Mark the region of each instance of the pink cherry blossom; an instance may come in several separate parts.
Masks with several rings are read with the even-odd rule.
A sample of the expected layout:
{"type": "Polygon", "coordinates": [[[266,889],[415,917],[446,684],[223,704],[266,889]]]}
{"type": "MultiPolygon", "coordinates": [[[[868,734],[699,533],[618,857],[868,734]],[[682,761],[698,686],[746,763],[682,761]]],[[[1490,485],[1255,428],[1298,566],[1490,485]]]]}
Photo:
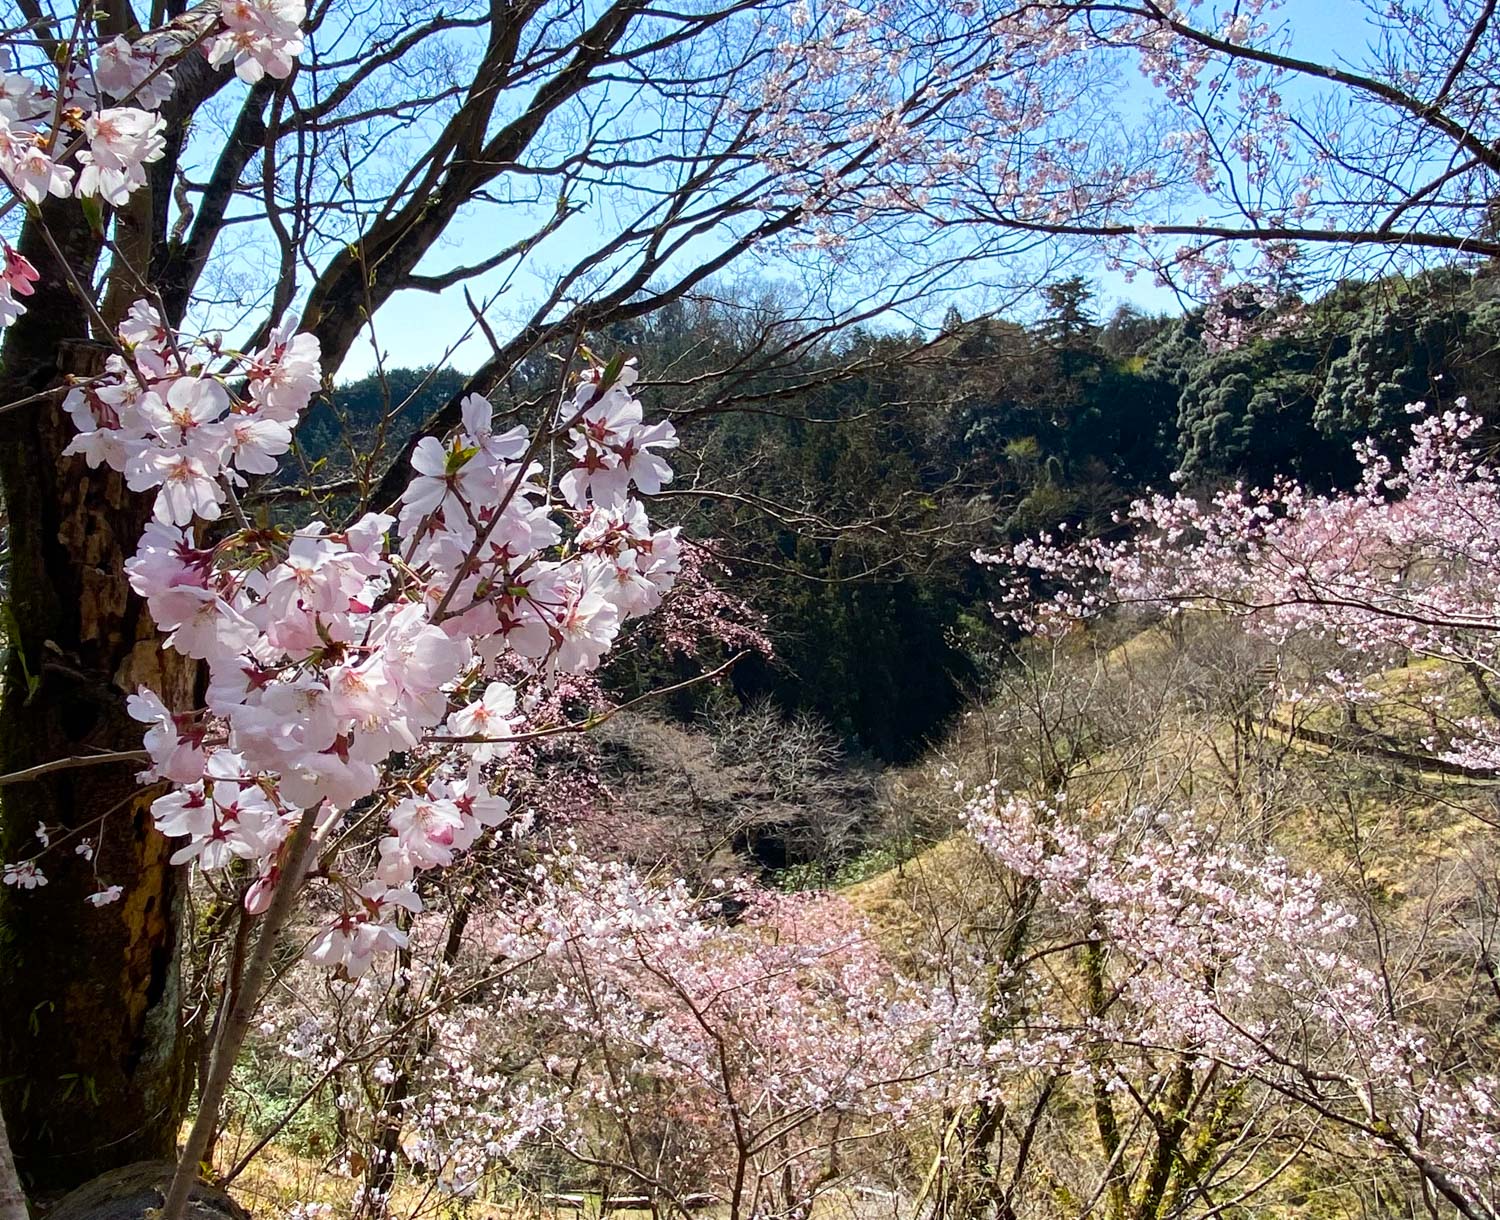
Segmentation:
{"type": "Polygon", "coordinates": [[[215,66],[232,59],[239,78],[252,84],[268,75],[280,79],[288,77],[303,46],[301,27],[306,17],[304,0],[227,0],[221,7],[221,17],[226,28],[208,47],[208,60],[215,66]]]}
{"type": "MultiPolygon", "coordinates": [[[[514,688],[500,682],[491,682],[480,698],[451,714],[447,722],[450,731],[456,735],[484,738],[506,736],[512,732],[512,716],[517,705],[514,688]]],[[[466,746],[465,750],[476,763],[488,762],[509,752],[507,744],[483,742],[466,746]]]]}
{"type": "Polygon", "coordinates": [[[161,157],[165,149],[164,119],[133,106],[98,110],[85,121],[84,132],[89,147],[77,155],[83,168],[78,177],[77,193],[84,196],[97,195],[113,206],[123,205],[132,193],[145,184],[145,166],[161,157]]]}
{"type": "Polygon", "coordinates": [[[0,175],[23,197],[33,203],[39,203],[49,195],[65,198],[71,193],[74,171],[69,167],[57,164],[49,152],[38,143],[35,134],[26,126],[12,126],[9,120],[0,116],[0,175]]]}

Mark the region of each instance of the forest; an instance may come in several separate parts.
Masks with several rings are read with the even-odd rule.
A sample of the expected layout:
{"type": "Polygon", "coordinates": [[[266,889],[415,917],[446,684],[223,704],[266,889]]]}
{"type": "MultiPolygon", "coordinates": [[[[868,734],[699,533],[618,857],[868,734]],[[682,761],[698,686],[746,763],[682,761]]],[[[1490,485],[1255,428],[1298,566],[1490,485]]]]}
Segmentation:
{"type": "Polygon", "coordinates": [[[0,27],[0,1220],[1218,1220],[1500,1218],[1500,37],[1495,0],[452,0],[7,0],[0,27]]]}

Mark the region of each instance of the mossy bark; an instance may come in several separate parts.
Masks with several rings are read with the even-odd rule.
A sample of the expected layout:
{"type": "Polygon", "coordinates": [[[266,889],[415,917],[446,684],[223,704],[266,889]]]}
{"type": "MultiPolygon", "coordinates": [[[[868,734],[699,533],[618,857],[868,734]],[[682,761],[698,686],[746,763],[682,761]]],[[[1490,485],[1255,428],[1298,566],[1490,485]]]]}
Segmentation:
{"type": "MultiPolygon", "coordinates": [[[[38,1189],[65,1189],[122,1164],[172,1155],[185,1104],[183,1039],[180,1029],[179,933],[184,880],[148,813],[155,791],[140,788],[129,763],[66,770],[0,789],[0,852],[10,860],[34,854],[38,823],[48,826],[54,846],[40,862],[49,884],[29,891],[0,887],[0,1097],[21,1172],[38,1189]],[[109,884],[125,888],[121,901],[96,908],[86,897],[109,884]],[[82,837],[98,845],[91,861],[73,851],[82,837]]],[[[0,472],[10,533],[10,640],[0,701],[0,772],[11,772],[58,758],[140,748],[142,729],[125,713],[125,695],[143,682],[154,686],[174,708],[189,705],[195,675],[192,665],[164,653],[143,606],[129,591],[123,568],[150,510],[150,498],[129,493],[119,476],[61,456],[73,427],[55,397],[0,414],[0,472]]],[[[0,353],[0,404],[14,402],[59,383],[63,376],[99,372],[106,350],[92,340],[88,312],[66,285],[91,282],[101,246],[75,201],[48,201],[42,212],[62,260],[55,257],[33,217],[22,230],[21,249],[42,274],[27,311],[7,332],[0,353]]]]}

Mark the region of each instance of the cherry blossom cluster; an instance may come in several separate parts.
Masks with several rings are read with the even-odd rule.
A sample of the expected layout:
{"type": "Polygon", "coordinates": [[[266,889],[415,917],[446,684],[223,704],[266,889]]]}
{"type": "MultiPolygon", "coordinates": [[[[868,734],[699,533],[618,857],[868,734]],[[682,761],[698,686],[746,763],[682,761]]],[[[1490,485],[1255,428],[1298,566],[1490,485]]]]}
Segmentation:
{"type": "Polygon", "coordinates": [[[144,302],[131,309],[104,375],[74,387],[64,403],[79,430],[68,451],[123,473],[132,490],[155,492],[155,509],[126,574],[173,650],[208,665],[204,708],[170,709],[149,689],[130,698],[151,762],[141,778],[173,784],[152,806],[158,828],[181,842],[172,859],[213,871],[242,859],[258,877],[244,898],[250,912],[265,911],[284,871],[289,832],[311,811],[326,875],[343,911],[308,946],[311,959],[358,975],[378,952],[401,945],[400,917],[421,908],[413,882],[515,818],[502,788],[505,757],[559,680],[595,670],[625,623],[654,609],[674,581],[681,560],[677,529],[653,530],[633,490],[658,490],[672,475],[660,454],[677,443],[670,425],[645,423],[628,364],[583,375],[549,428],[495,430],[490,402],[470,394],[454,435],[421,440],[411,458],[413,475],[395,515],[368,512],[343,529],[318,522],[293,530],[253,527],[240,511],[236,493],[248,476],[271,474],[319,381],[318,342],[283,324],[258,351],[233,354],[216,341],[181,342],[144,302]],[[548,445],[574,455],[553,489],[542,478],[548,445]],[[373,851],[341,858],[326,845],[365,843],[376,826],[373,851]],[[404,773],[387,764],[395,757],[411,763],[404,773]]]}
{"type": "MultiPolygon", "coordinates": [[[[1365,681],[1413,656],[1437,661],[1467,687],[1476,682],[1483,693],[1500,666],[1500,476],[1473,443],[1481,424],[1458,403],[1453,410],[1431,411],[1415,403],[1410,447],[1398,461],[1365,442],[1356,448],[1364,475],[1350,492],[1319,496],[1286,479],[1263,491],[1236,485],[1202,502],[1188,495],[1155,496],[1135,502],[1123,519],[1134,531],[1115,541],[1069,537],[1064,530],[1023,542],[1003,553],[975,556],[1006,573],[1002,613],[1031,631],[1054,632],[1119,607],[1176,615],[1193,608],[1225,612],[1279,646],[1301,634],[1328,641],[1347,651],[1348,664],[1322,675],[1315,683],[1346,703],[1366,700],[1365,681]]],[[[1489,716],[1464,718],[1428,745],[1463,765],[1492,768],[1500,761],[1500,738],[1489,716]]],[[[1435,712],[1453,701],[1436,689],[1429,696],[1435,712]]],[[[1303,699],[1315,691],[1287,692],[1303,699]]]]}
{"type": "MultiPolygon", "coordinates": [[[[742,885],[696,895],[680,882],[659,884],[620,864],[592,862],[571,852],[537,861],[506,895],[468,918],[461,955],[439,968],[435,961],[447,931],[434,913],[413,920],[411,964],[349,980],[310,977],[298,994],[323,993],[312,1009],[268,1012],[260,1037],[286,1051],[309,1082],[333,1075],[346,1130],[363,1134],[399,1128],[400,1159],[446,1193],[462,1196],[563,1156],[628,1165],[640,1177],[621,1189],[676,1195],[705,1193],[752,1214],[782,1214],[861,1172],[861,1150],[932,1104],[937,1093],[930,1048],[954,1017],[948,997],[900,977],[871,930],[846,902],[828,895],[781,895],[742,885]],[[404,995],[479,994],[480,1002],[448,1005],[428,1018],[420,1058],[404,1054],[401,1017],[387,1002],[391,988],[404,995]],[[384,1089],[403,1072],[399,1103],[384,1089]]],[[[352,1146],[364,1193],[395,1175],[367,1172],[382,1154],[373,1139],[352,1146]]],[[[369,1214],[382,1214],[384,1199],[364,1197],[369,1214]]]]}
{"type": "Polygon", "coordinates": [[[882,211],[938,221],[957,208],[1000,205],[1033,224],[1054,224],[1106,216],[1162,184],[1156,172],[1091,152],[1086,133],[1069,119],[1091,86],[1090,74],[1075,71],[1076,58],[1099,44],[1070,22],[1063,5],[1039,9],[1002,3],[967,3],[950,7],[936,27],[914,25],[908,14],[889,4],[806,3],[793,7],[771,68],[762,80],[754,114],[758,132],[766,141],[765,157],[813,217],[815,245],[837,248],[848,242],[851,227],[882,211]],[[826,149],[852,144],[870,149],[868,162],[857,175],[839,175],[827,166],[826,149]],[[913,92],[927,104],[912,105],[913,92]]]}
{"type": "MultiPolygon", "coordinates": [[[[1461,183],[1480,164],[1452,145],[1494,125],[1484,73],[1432,28],[1423,5],[1368,5],[1390,32],[1386,54],[1335,71],[1288,53],[1292,37],[1277,1],[1120,4],[1073,0],[1037,5],[1008,0],[967,0],[922,12],[877,0],[800,0],[773,29],[779,41],[756,96],[744,106],[765,146],[762,155],[811,216],[811,244],[839,251],[854,242],[874,215],[888,220],[882,234],[895,246],[925,247],[937,234],[991,254],[1045,236],[1087,244],[1130,278],[1141,272],[1205,303],[1208,340],[1231,345],[1247,336],[1250,319],[1226,303],[1230,284],[1245,280],[1278,301],[1319,261],[1339,232],[1391,254],[1383,234],[1408,228],[1444,244],[1482,229],[1473,186],[1461,183]],[[1380,158],[1388,173],[1377,183],[1348,151],[1386,148],[1399,130],[1407,154],[1380,158]],[[1440,183],[1414,168],[1417,147],[1437,162],[1459,156],[1464,168],[1440,183]],[[1137,98],[1145,90],[1154,104],[1110,106],[1108,97],[1137,98]],[[852,146],[860,151],[849,167],[836,159],[852,146]]],[[[1490,15],[1478,0],[1456,0],[1445,12],[1451,27],[1487,37],[1490,15]]]]}
{"type": "Polygon", "coordinates": [[[924,1102],[932,1037],[948,1017],[947,999],[900,978],[860,918],[840,899],[826,895],[774,895],[748,889],[734,893],[735,924],[719,919],[720,899],[698,900],[680,883],[655,887],[626,867],[574,859],[538,875],[524,900],[502,923],[497,947],[505,960],[531,963],[516,975],[498,1010],[529,1043],[546,1048],[543,1079],[555,1102],[555,1119],[527,1135],[532,1144],[554,1143],[584,1158],[629,1156],[633,1138],[666,1150],[667,1161],[640,1167],[673,1189],[698,1189],[755,1214],[808,1205],[849,1140],[849,1148],[909,1116],[924,1102]]]}
{"type": "Polygon", "coordinates": [[[342,1171],[363,1178],[352,1201],[356,1215],[387,1215],[381,1179],[399,1163],[419,1169],[428,1183],[446,1195],[466,1197],[498,1165],[511,1164],[528,1135],[562,1119],[551,1087],[512,1070],[513,1056],[528,1052],[513,1043],[486,1004],[447,1004],[424,1016],[420,1037],[410,1029],[410,1008],[401,1009],[399,997],[421,998],[420,1003],[472,987],[489,972],[481,955],[495,939],[486,924],[469,924],[465,955],[456,965],[439,966],[445,921],[426,915],[412,923],[410,961],[395,974],[375,970],[353,981],[321,971],[296,980],[307,1004],[269,1009],[258,1027],[258,1042],[276,1053],[296,1083],[332,1080],[341,1128],[352,1136],[342,1171]],[[399,1132],[399,1158],[384,1146],[380,1135],[393,1127],[399,1132]]]}
{"type": "MultiPolygon", "coordinates": [[[[165,149],[165,121],[157,112],[171,97],[174,85],[172,66],[197,46],[215,66],[231,61],[239,78],[252,83],[266,75],[287,78],[303,46],[301,27],[306,15],[305,0],[229,0],[166,27],[128,40],[120,35],[92,49],[81,45],[35,65],[18,68],[8,48],[0,47],[0,178],[16,199],[36,206],[46,198],[75,196],[118,208],[146,182],[147,166],[161,158],[165,149]]],[[[30,295],[37,273],[28,261],[6,244],[4,270],[0,274],[0,328],[9,324],[25,310],[16,297],[30,295]]]]}
{"type": "Polygon", "coordinates": [[[653,635],[668,652],[691,657],[698,656],[705,642],[712,641],[733,652],[751,652],[770,660],[776,655],[764,616],[722,587],[715,579],[716,575],[732,576],[732,572],[713,552],[709,540],[684,540],[674,596],[649,620],[653,635]]]}
{"type": "MultiPolygon", "coordinates": [[[[207,365],[218,353],[212,346],[196,352],[181,350],[152,306],[138,301],[120,327],[119,337],[129,356],[110,355],[103,376],[69,391],[63,404],[78,431],[64,453],[82,455],[93,468],[104,464],[123,473],[132,491],[155,491],[154,524],[134,568],[148,585],[151,560],[164,564],[167,580],[177,577],[170,555],[183,527],[218,518],[234,486],[245,486],[245,476],[271,474],[291,445],[292,430],[321,382],[318,341],[310,335],[293,335],[289,321],[270,335],[266,347],[236,362],[246,379],[245,395],[234,401],[222,377],[210,374],[207,365]]],[[[207,656],[185,615],[172,615],[181,650],[195,656],[207,656]]]]}
{"type": "Polygon", "coordinates": [[[1036,885],[1040,905],[1029,918],[1060,945],[1096,945],[1106,964],[1107,1007],[1080,1013],[1072,997],[1053,1004],[1045,953],[1034,952],[1004,987],[1017,1009],[991,1059],[1002,1074],[1027,1062],[1122,1089],[1136,1060],[1148,1074],[1159,1051],[1182,1057],[1197,1070],[1216,1070],[1309,1105],[1396,1154],[1488,1215],[1496,1197],[1500,1117],[1491,1100],[1500,1079],[1457,1065],[1412,1017],[1419,997],[1390,995],[1379,976],[1355,955],[1357,918],[1333,898],[1318,876],[1299,873],[1274,854],[1252,855],[1220,844],[1191,814],[1144,807],[1094,817],[1060,797],[1045,802],[1014,796],[990,785],[970,793],[964,816],[975,839],[1010,875],[1036,885]]]}

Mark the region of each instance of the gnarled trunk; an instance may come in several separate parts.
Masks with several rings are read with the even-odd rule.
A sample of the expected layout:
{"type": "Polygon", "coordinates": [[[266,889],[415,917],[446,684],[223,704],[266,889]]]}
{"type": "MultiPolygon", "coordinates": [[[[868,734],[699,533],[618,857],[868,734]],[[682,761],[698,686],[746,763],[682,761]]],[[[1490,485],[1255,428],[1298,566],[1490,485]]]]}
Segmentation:
{"type": "MultiPolygon", "coordinates": [[[[13,860],[34,853],[38,823],[48,826],[53,845],[40,863],[48,884],[28,891],[0,886],[0,1099],[22,1175],[40,1189],[66,1188],[131,1161],[172,1155],[186,1100],[178,960],[183,874],[168,864],[170,848],[149,819],[153,792],[137,785],[133,763],[63,770],[0,790],[0,859],[13,860]],[[124,887],[120,901],[95,907],[86,897],[111,884],[124,887]],[[85,837],[97,845],[91,861],[74,850],[85,837]]],[[[0,698],[0,773],[72,756],[140,748],[142,728],[125,713],[125,695],[143,681],[155,686],[176,709],[189,706],[195,674],[192,665],[164,652],[142,604],[129,591],[122,568],[150,511],[150,499],[129,492],[118,475],[61,455],[73,429],[56,396],[0,415],[0,472],[10,531],[10,646],[0,698]]],[[[69,274],[88,284],[101,248],[75,201],[49,201],[42,211],[67,268],[53,255],[33,219],[22,232],[21,249],[42,274],[28,312],[8,330],[0,354],[0,405],[58,384],[63,375],[98,372],[107,349],[91,341],[88,313],[67,287],[69,274]]]]}

